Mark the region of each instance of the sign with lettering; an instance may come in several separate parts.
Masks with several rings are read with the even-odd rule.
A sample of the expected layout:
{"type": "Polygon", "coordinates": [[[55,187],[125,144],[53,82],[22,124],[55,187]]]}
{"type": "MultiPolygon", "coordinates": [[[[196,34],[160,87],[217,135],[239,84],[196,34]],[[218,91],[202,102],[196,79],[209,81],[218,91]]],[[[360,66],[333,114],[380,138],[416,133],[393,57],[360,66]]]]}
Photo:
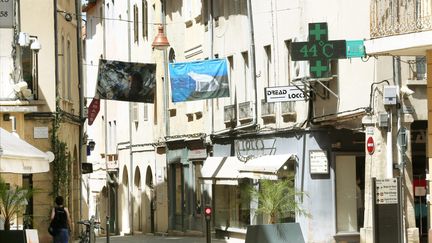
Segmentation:
{"type": "Polygon", "coordinates": [[[396,177],[391,179],[377,179],[376,182],[376,186],[375,191],[376,195],[375,200],[376,198],[376,204],[397,204],[398,202],[398,194],[397,181],[396,177]]]}
{"type": "Polygon", "coordinates": [[[250,159],[261,156],[268,155],[274,155],[276,151],[275,142],[276,144],[276,139],[269,139],[253,138],[249,138],[251,139],[247,139],[239,140],[235,141],[235,147],[237,158],[242,161],[245,162],[250,159]]]}
{"type": "Polygon", "coordinates": [[[303,90],[298,88],[294,86],[280,86],[278,87],[269,87],[265,88],[265,99],[266,103],[275,102],[296,101],[304,101],[305,99],[305,94],[303,90]]]}
{"type": "Polygon", "coordinates": [[[293,61],[310,61],[310,76],[316,78],[329,77],[331,76],[329,60],[334,59],[346,58],[346,40],[340,40],[328,41],[328,32],[327,23],[309,23],[309,42],[293,42],[292,45],[291,56],[293,61]]]}
{"type": "Polygon", "coordinates": [[[323,150],[311,150],[309,155],[310,169],[310,173],[313,174],[327,174],[329,173],[327,152],[323,150]]]}
{"type": "Polygon", "coordinates": [[[12,0],[0,0],[0,28],[13,28],[13,16],[14,18],[13,7],[14,1],[12,0]]]}

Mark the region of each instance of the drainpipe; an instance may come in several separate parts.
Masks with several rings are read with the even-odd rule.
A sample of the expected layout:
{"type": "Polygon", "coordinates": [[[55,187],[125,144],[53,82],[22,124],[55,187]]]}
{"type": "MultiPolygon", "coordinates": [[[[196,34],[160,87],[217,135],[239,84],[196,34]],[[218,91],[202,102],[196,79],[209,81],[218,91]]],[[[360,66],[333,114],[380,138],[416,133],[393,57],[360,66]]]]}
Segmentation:
{"type": "MultiPolygon", "coordinates": [[[[225,129],[215,132],[212,131],[212,135],[220,135],[228,132],[257,126],[258,108],[258,98],[257,89],[256,68],[255,47],[253,22],[252,7],[251,0],[247,0],[247,7],[249,27],[249,38],[250,42],[249,53],[249,57],[251,61],[250,73],[252,82],[253,82],[254,88],[254,114],[253,118],[252,123],[247,124],[235,127],[236,128],[231,128],[225,129]]],[[[237,119],[238,121],[238,116],[237,119]]]]}
{"type": "MultiPolygon", "coordinates": [[[[132,116],[133,104],[132,102],[128,102],[129,110],[129,138],[130,144],[129,148],[130,168],[129,198],[130,208],[130,234],[134,235],[133,229],[134,215],[133,208],[134,210],[133,199],[133,195],[132,197],[133,191],[133,159],[132,146],[133,142],[132,141],[132,116]]],[[[131,62],[131,25],[130,27],[131,21],[131,15],[130,0],[128,0],[127,6],[128,8],[128,39],[127,37],[128,45],[128,61],[131,62]]]]}
{"type": "Polygon", "coordinates": [[[78,75],[79,91],[79,99],[80,107],[79,114],[80,118],[79,133],[79,150],[78,148],[79,154],[79,193],[80,191],[79,200],[79,218],[82,219],[82,170],[81,165],[83,161],[83,146],[85,145],[83,142],[84,124],[85,118],[83,117],[84,113],[84,101],[83,97],[84,97],[82,64],[82,57],[81,55],[82,51],[82,47],[81,43],[82,39],[81,26],[81,16],[80,12],[81,0],[76,0],[75,3],[76,18],[77,24],[77,31],[76,35],[77,41],[78,75]]]}
{"type": "Polygon", "coordinates": [[[400,172],[400,206],[399,206],[401,218],[400,230],[401,234],[401,242],[407,242],[406,235],[405,225],[406,225],[405,215],[404,211],[405,205],[404,201],[405,197],[405,189],[404,191],[405,183],[405,162],[404,158],[406,141],[405,138],[406,134],[405,133],[405,129],[402,125],[401,117],[402,113],[402,99],[400,91],[400,88],[402,84],[401,75],[401,62],[400,57],[393,57],[395,77],[397,86],[397,90],[398,100],[400,103],[400,107],[397,111],[397,135],[396,140],[398,150],[397,155],[397,160],[400,172]]]}
{"type": "Polygon", "coordinates": [[[256,68],[255,47],[254,33],[253,16],[252,5],[251,0],[247,0],[247,7],[249,26],[249,32],[250,44],[249,55],[251,62],[250,72],[252,83],[253,81],[254,89],[254,102],[255,100],[254,109],[254,115],[253,120],[251,124],[248,124],[234,128],[234,130],[236,130],[250,127],[254,127],[257,125],[258,111],[258,98],[257,89],[256,68]]]}
{"type": "MultiPolygon", "coordinates": [[[[251,62],[251,67],[250,69],[251,77],[254,87],[254,92],[255,106],[254,115],[252,123],[244,126],[236,127],[238,129],[249,127],[254,127],[257,125],[258,113],[258,99],[257,90],[256,69],[255,50],[254,31],[253,22],[252,7],[251,0],[247,0],[247,6],[249,25],[250,48],[249,53],[250,58],[251,62]]],[[[251,199],[250,206],[251,213],[250,218],[251,224],[256,224],[256,210],[258,206],[257,198],[253,198],[256,200],[251,199]]],[[[253,180],[254,186],[258,186],[257,181],[253,180]]]]}
{"type": "MultiPolygon", "coordinates": [[[[168,93],[169,95],[168,74],[168,68],[167,51],[162,49],[163,55],[163,66],[164,70],[163,85],[164,85],[163,90],[163,98],[164,96],[163,104],[165,124],[165,137],[170,137],[170,121],[168,109],[169,105],[168,104],[169,100],[168,93]]],[[[175,209],[172,204],[173,200],[171,198],[171,191],[173,191],[170,185],[171,181],[168,160],[168,155],[169,151],[167,141],[165,145],[165,150],[166,162],[165,162],[167,177],[166,175],[167,181],[167,195],[168,217],[168,230],[172,229],[174,228],[173,215],[175,213],[175,209]]],[[[165,33],[167,32],[166,17],[165,18],[166,10],[166,0],[161,0],[161,21],[164,28],[165,33]]]]}
{"type": "MultiPolygon", "coordinates": [[[[208,23],[210,42],[210,58],[208,59],[213,59],[214,55],[214,45],[213,47],[214,39],[214,34],[213,15],[213,11],[214,13],[213,6],[213,0],[208,0],[209,7],[208,10],[209,14],[208,15],[208,23]]],[[[214,131],[214,114],[215,116],[214,109],[214,99],[213,97],[210,101],[211,103],[211,110],[212,114],[211,119],[211,133],[215,132],[214,131]]]]}
{"type": "MultiPolygon", "coordinates": [[[[104,146],[105,160],[106,188],[107,192],[106,213],[106,231],[105,229],[106,235],[106,243],[110,243],[110,208],[110,191],[110,187],[109,180],[111,179],[109,174],[108,171],[108,158],[107,154],[108,152],[107,148],[108,144],[107,138],[108,140],[107,122],[108,124],[107,109],[107,101],[108,100],[104,99],[104,131],[105,137],[104,146]]],[[[106,59],[106,22],[102,17],[103,37],[102,43],[103,45],[103,58],[106,59]]],[[[105,17],[105,1],[102,1],[103,12],[102,13],[103,17],[105,17]]]]}
{"type": "Polygon", "coordinates": [[[53,7],[54,15],[54,48],[55,54],[54,52],[55,58],[55,65],[54,69],[55,75],[55,81],[56,101],[56,105],[55,110],[57,113],[57,98],[59,97],[58,84],[59,77],[58,70],[59,70],[58,65],[58,32],[57,34],[58,28],[57,8],[57,0],[54,0],[54,9],[53,7]]]}

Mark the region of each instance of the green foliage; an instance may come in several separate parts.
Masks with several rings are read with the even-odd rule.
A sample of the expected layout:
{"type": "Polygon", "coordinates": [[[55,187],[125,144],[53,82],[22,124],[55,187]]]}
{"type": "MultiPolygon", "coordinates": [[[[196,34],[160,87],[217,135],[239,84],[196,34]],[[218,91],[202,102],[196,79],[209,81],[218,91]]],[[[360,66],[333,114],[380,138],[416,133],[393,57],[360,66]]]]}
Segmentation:
{"type": "MultiPolygon", "coordinates": [[[[69,195],[70,176],[70,172],[71,156],[68,150],[67,144],[58,138],[58,132],[61,126],[62,114],[61,110],[58,108],[54,118],[52,135],[51,138],[51,144],[55,158],[51,165],[53,177],[52,186],[53,184],[52,193],[53,199],[59,195],[69,195]]],[[[65,201],[68,202],[67,198],[65,201]]]]}
{"type": "Polygon", "coordinates": [[[300,205],[297,200],[301,196],[306,194],[295,189],[293,176],[288,177],[288,178],[275,181],[269,180],[260,180],[259,188],[252,186],[247,187],[247,192],[252,200],[258,200],[258,204],[257,213],[260,214],[269,216],[269,223],[276,223],[279,219],[279,221],[284,218],[295,218],[295,214],[308,215],[306,211],[300,207],[300,205]]]}
{"type": "Polygon", "coordinates": [[[10,225],[12,220],[19,215],[21,215],[24,211],[29,199],[31,198],[35,190],[33,189],[25,188],[18,186],[13,188],[9,188],[8,184],[6,184],[4,180],[0,176],[0,217],[4,219],[5,223],[4,224],[4,230],[10,230],[10,225]]]}

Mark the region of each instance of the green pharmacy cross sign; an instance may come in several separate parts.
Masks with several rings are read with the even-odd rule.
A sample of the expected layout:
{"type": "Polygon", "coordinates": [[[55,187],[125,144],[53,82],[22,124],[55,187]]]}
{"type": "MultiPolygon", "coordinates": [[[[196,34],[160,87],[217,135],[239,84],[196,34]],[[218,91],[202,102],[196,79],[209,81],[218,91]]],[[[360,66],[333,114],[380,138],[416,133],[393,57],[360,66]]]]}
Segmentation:
{"type": "Polygon", "coordinates": [[[310,61],[310,75],[314,78],[322,78],[331,76],[329,61],[333,59],[339,59],[346,58],[347,55],[346,50],[346,40],[338,40],[328,41],[328,32],[327,23],[309,23],[309,42],[292,42],[291,55],[293,61],[310,61]]]}

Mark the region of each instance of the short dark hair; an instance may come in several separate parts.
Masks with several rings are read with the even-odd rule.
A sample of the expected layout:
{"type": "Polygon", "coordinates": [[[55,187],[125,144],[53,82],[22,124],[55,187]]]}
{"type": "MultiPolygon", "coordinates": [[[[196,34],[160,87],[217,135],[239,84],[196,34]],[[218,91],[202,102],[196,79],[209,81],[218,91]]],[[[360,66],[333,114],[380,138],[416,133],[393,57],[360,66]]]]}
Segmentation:
{"type": "Polygon", "coordinates": [[[58,205],[63,205],[64,201],[63,197],[61,196],[57,196],[55,199],[55,203],[58,205]]]}

